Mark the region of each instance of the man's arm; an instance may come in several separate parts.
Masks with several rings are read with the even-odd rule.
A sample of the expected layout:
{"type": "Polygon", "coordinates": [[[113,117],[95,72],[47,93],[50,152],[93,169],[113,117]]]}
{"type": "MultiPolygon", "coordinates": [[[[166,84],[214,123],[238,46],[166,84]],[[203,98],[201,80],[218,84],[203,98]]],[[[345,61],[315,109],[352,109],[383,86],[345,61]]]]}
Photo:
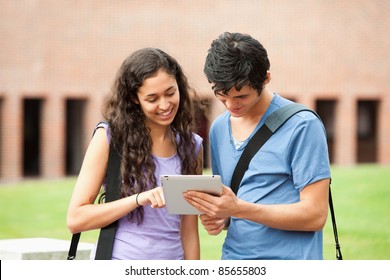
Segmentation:
{"type": "Polygon", "coordinates": [[[300,192],[300,201],[292,204],[283,204],[269,205],[250,203],[237,198],[230,188],[224,186],[222,195],[219,197],[212,196],[201,192],[189,191],[184,194],[185,199],[192,205],[210,218],[215,218],[224,219],[232,216],[237,218],[246,219],[254,222],[263,224],[269,227],[285,230],[308,231],[317,231],[322,229],[326,222],[328,211],[328,203],[329,179],[323,179],[307,186],[300,192]]]}

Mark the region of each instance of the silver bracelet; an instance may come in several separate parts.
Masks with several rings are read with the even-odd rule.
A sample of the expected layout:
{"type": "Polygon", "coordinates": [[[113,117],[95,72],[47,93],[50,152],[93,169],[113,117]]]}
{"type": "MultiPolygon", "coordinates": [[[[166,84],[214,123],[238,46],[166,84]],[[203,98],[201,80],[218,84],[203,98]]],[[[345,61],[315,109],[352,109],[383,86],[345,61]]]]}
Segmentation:
{"type": "Polygon", "coordinates": [[[138,203],[138,197],[140,193],[137,193],[136,198],[136,203],[138,206],[139,207],[143,206],[138,203]]]}

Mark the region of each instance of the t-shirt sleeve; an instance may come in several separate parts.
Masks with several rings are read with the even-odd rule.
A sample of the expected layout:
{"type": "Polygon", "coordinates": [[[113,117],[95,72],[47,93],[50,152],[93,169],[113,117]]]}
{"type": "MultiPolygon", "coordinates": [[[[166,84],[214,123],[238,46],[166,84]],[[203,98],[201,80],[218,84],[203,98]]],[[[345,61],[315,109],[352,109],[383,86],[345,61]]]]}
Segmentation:
{"type": "Polygon", "coordinates": [[[110,143],[111,138],[109,124],[107,122],[103,121],[102,121],[98,123],[95,128],[93,132],[93,136],[96,133],[97,129],[101,128],[105,129],[106,133],[106,135],[109,145],[110,143]]]}
{"type": "Polygon", "coordinates": [[[201,146],[203,142],[203,138],[199,135],[195,133],[193,133],[194,141],[195,139],[196,151],[195,149],[196,154],[198,154],[201,148],[201,146]]]}
{"type": "Polygon", "coordinates": [[[317,117],[313,118],[305,118],[300,122],[295,131],[290,144],[291,146],[291,150],[290,157],[294,184],[297,189],[301,190],[306,186],[315,182],[326,178],[330,178],[330,168],[327,143],[326,138],[326,133],[322,123],[317,117]]]}

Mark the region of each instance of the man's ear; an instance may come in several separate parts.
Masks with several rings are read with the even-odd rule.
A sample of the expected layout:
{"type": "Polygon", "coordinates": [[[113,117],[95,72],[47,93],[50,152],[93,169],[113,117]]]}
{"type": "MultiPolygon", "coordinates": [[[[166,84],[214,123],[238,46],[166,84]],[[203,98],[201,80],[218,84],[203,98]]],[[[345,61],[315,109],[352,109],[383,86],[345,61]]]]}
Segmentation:
{"type": "Polygon", "coordinates": [[[263,87],[265,87],[271,80],[271,75],[269,70],[267,70],[265,81],[263,83],[263,87]]]}

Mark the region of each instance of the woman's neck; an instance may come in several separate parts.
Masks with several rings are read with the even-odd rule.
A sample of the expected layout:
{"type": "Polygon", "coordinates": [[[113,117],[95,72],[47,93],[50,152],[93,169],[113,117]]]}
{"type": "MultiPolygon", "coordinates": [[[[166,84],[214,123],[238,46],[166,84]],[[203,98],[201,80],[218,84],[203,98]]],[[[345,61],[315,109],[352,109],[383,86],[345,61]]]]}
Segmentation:
{"type": "Polygon", "coordinates": [[[158,128],[154,127],[154,128],[150,130],[150,133],[152,141],[152,151],[151,151],[154,156],[161,157],[169,157],[173,156],[176,152],[176,142],[174,138],[174,134],[169,125],[168,127],[164,128],[160,127],[158,128]]]}

